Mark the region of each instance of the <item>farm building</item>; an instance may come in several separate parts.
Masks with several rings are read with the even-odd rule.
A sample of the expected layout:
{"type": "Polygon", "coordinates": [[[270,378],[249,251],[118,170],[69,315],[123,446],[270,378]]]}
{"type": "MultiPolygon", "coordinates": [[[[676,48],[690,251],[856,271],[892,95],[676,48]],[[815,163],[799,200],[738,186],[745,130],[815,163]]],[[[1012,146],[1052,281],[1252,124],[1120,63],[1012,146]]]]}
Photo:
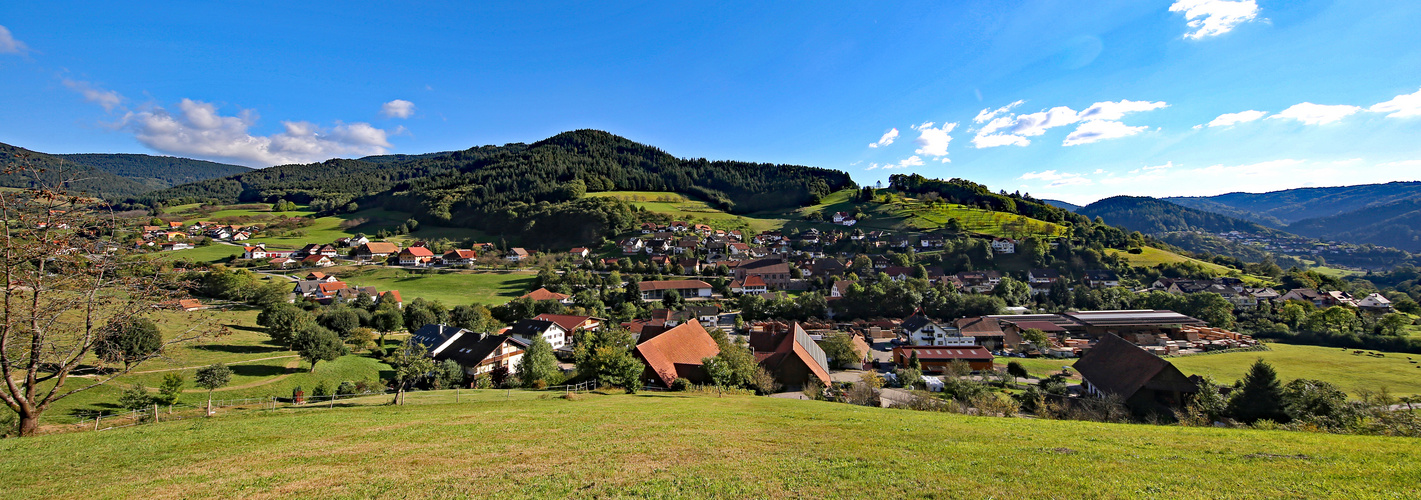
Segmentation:
{"type": "Polygon", "coordinates": [[[915,352],[924,372],[943,372],[949,364],[957,360],[965,361],[973,371],[992,370],[994,357],[987,349],[979,346],[963,347],[947,346],[942,347],[930,346],[900,346],[893,349],[894,362],[901,366],[906,366],[915,352]]]}
{"type": "Polygon", "coordinates": [[[1088,394],[1096,396],[1117,396],[1138,413],[1165,412],[1183,405],[1187,396],[1198,392],[1198,386],[1171,363],[1115,335],[1106,334],[1073,366],[1081,375],[1084,381],[1082,385],[1088,394]]]}

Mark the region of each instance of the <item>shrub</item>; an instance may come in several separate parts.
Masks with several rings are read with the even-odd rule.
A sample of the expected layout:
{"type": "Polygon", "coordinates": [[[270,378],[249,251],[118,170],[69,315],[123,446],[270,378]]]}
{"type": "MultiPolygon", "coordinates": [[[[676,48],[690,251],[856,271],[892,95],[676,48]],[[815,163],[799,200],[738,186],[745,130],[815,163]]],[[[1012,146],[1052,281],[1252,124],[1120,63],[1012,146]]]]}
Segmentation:
{"type": "Polygon", "coordinates": [[[313,389],[311,395],[313,397],[324,397],[332,395],[332,389],[327,381],[321,380],[313,389]]]}
{"type": "Polygon", "coordinates": [[[140,410],[152,405],[153,401],[145,386],[140,383],[135,383],[128,389],[123,392],[119,397],[118,404],[122,407],[129,410],[140,410]]]}
{"type": "Polygon", "coordinates": [[[671,385],[671,389],[674,391],[685,391],[691,388],[691,383],[688,379],[682,378],[676,378],[671,385]]]}
{"type": "Polygon", "coordinates": [[[536,390],[542,390],[547,388],[548,384],[545,380],[541,379],[537,379],[532,382],[531,387],[536,390]]]}
{"type": "Polygon", "coordinates": [[[359,393],[356,383],[349,381],[344,381],[336,388],[336,394],[339,396],[350,396],[359,393]]]}

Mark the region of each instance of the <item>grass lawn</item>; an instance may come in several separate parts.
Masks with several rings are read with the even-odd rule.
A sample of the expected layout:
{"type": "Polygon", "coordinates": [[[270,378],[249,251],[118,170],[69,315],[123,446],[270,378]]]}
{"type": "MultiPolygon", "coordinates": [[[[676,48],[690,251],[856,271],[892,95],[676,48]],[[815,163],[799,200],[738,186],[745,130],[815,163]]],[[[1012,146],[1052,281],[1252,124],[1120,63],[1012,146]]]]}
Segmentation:
{"type": "Polygon", "coordinates": [[[418,296],[430,300],[438,300],[448,307],[478,302],[487,305],[499,305],[528,292],[535,278],[535,274],[523,273],[485,273],[448,270],[430,270],[426,272],[415,272],[403,269],[378,266],[368,266],[361,268],[340,268],[333,273],[354,286],[375,286],[379,291],[400,290],[402,299],[407,303],[418,296]]]}
{"type": "MultiPolygon", "coordinates": [[[[996,357],[994,363],[1002,367],[1013,361],[1022,364],[1027,370],[1032,378],[1043,378],[1061,372],[1063,366],[1070,366],[1077,360],[1073,359],[1059,359],[1043,357],[1033,358],[996,357]]],[[[1074,371],[1070,372],[1074,375],[1074,371]]]]}
{"type": "Polygon", "coordinates": [[[1336,385],[1343,390],[1353,394],[1360,390],[1379,390],[1384,387],[1397,396],[1421,394],[1421,364],[1408,363],[1408,356],[1421,362],[1421,356],[1398,353],[1385,353],[1385,358],[1353,354],[1351,349],[1272,343],[1268,352],[1245,352],[1171,358],[1169,359],[1186,374],[1202,374],[1212,376],[1216,382],[1230,384],[1241,378],[1254,361],[1260,357],[1274,366],[1283,382],[1298,378],[1320,379],[1336,385]]]}
{"type": "Polygon", "coordinates": [[[63,434],[0,441],[0,488],[17,498],[44,497],[210,497],[418,497],[545,498],[568,497],[896,498],[915,497],[1012,498],[1400,498],[1421,496],[1421,452],[1412,439],[1270,431],[1171,427],[976,417],[760,397],[669,394],[585,396],[577,400],[517,398],[504,399],[504,391],[465,392],[461,403],[431,401],[399,407],[308,408],[228,415],[106,431],[63,434]]]}

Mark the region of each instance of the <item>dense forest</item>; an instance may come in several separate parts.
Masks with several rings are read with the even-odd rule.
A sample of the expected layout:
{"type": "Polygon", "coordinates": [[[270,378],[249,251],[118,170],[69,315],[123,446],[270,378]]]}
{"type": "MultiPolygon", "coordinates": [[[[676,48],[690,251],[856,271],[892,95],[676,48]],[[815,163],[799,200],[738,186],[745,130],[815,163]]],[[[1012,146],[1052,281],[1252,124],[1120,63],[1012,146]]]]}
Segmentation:
{"type": "Polygon", "coordinates": [[[831,192],[854,186],[846,172],[801,166],[675,158],[661,150],[601,131],[581,130],[561,134],[536,143],[478,147],[463,151],[421,155],[387,155],[358,160],[331,160],[316,164],[279,166],[149,193],[129,201],[134,205],[159,206],[198,202],[217,203],[295,201],[325,212],[353,211],[359,208],[380,207],[413,213],[416,220],[443,226],[469,227],[521,238],[529,246],[592,242],[594,237],[614,233],[630,225],[630,208],[617,201],[583,199],[587,192],[624,190],[677,192],[697,197],[724,211],[740,213],[789,208],[813,203],[831,192]]]}
{"type": "Polygon", "coordinates": [[[1170,202],[1148,197],[1117,196],[1100,200],[1077,210],[1078,214],[1089,217],[1100,217],[1110,224],[1149,234],[1156,234],[1181,231],[1202,231],[1216,233],[1235,231],[1263,234],[1276,232],[1258,224],[1226,216],[1185,207],[1170,202]]]}
{"type": "Polygon", "coordinates": [[[992,193],[986,186],[962,179],[956,178],[948,180],[926,178],[917,174],[906,175],[896,174],[890,177],[890,187],[901,192],[917,195],[935,193],[945,202],[1016,214],[1054,223],[1085,222],[1086,218],[1077,215],[1069,210],[1053,206],[1041,200],[1017,193],[992,193]]]}
{"type": "MultiPolygon", "coordinates": [[[[46,170],[43,174],[47,180],[57,180],[60,175],[73,179],[68,185],[73,190],[85,194],[112,200],[128,199],[153,190],[251,171],[246,167],[182,158],[133,154],[48,154],[0,143],[0,165],[8,165],[21,159],[33,168],[46,170]]],[[[0,175],[0,187],[28,187],[36,180],[22,175],[0,175]]]]}

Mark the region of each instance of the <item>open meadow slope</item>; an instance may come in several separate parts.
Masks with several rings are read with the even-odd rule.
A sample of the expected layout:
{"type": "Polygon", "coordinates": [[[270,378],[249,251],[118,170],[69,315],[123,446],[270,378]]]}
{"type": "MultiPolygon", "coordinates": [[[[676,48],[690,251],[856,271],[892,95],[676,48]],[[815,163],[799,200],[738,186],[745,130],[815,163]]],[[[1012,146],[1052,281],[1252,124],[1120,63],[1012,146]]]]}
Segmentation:
{"type": "Polygon", "coordinates": [[[576,400],[528,398],[526,392],[504,401],[504,391],[465,392],[461,403],[427,401],[412,405],[269,411],[110,430],[0,441],[0,488],[12,497],[95,498],[277,497],[370,498],[734,497],[885,498],[1414,498],[1421,493],[1421,451],[1413,439],[1274,431],[1168,427],[977,417],[759,397],[669,394],[585,395],[576,400]]]}

